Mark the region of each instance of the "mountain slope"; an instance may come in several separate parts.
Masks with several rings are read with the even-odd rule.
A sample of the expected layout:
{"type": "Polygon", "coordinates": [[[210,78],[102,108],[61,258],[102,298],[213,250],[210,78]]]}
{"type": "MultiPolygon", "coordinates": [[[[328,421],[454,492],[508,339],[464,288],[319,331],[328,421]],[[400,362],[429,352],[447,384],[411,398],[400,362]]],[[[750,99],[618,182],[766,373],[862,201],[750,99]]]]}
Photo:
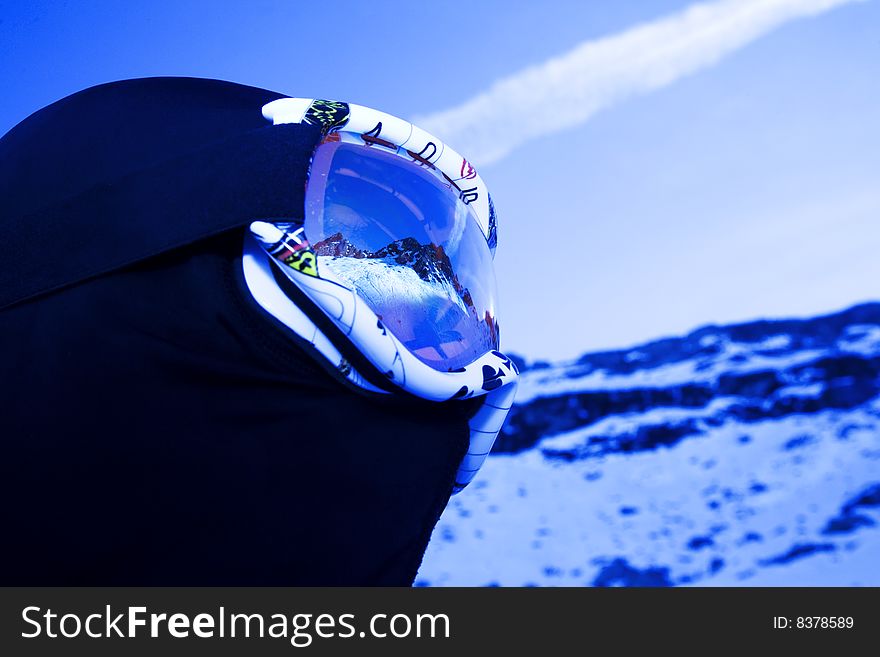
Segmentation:
{"type": "Polygon", "coordinates": [[[419,583],[437,585],[501,585],[880,584],[880,363],[880,304],[864,304],[840,313],[804,320],[763,321],[702,328],[683,337],[660,340],[631,349],[588,354],[573,362],[555,365],[540,363],[525,367],[516,406],[483,472],[467,491],[453,499],[438,526],[420,572],[419,583]]]}

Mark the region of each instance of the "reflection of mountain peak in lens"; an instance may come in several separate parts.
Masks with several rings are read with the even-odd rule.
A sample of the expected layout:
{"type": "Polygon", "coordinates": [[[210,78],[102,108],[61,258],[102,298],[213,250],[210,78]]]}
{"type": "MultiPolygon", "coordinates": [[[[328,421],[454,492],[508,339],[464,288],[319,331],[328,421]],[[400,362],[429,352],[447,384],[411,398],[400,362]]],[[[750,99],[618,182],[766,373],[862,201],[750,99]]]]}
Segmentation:
{"type": "Polygon", "coordinates": [[[352,243],[342,236],[341,232],[337,232],[323,240],[314,244],[313,248],[317,255],[322,256],[348,257],[361,258],[368,257],[367,253],[355,247],[352,243]]]}
{"type": "MultiPolygon", "coordinates": [[[[490,311],[478,312],[469,290],[462,285],[443,246],[432,244],[421,244],[413,236],[396,240],[375,251],[360,249],[343,236],[340,231],[312,245],[321,262],[356,289],[377,308],[392,308],[394,297],[433,306],[438,299],[445,298],[454,303],[464,314],[472,317],[480,328],[480,341],[487,349],[498,347],[498,328],[490,311]]],[[[443,320],[438,316],[434,320],[441,323],[450,319],[443,320]]]]}
{"type": "Polygon", "coordinates": [[[360,249],[354,245],[339,232],[313,245],[314,251],[320,256],[346,257],[360,259],[379,259],[412,269],[422,281],[444,285],[449,283],[468,308],[475,312],[474,304],[470,292],[462,286],[442,245],[428,244],[420,244],[414,237],[408,237],[394,241],[374,252],[360,249]]]}
{"type": "Polygon", "coordinates": [[[417,273],[421,279],[427,282],[450,283],[468,307],[473,308],[474,305],[468,290],[463,288],[442,245],[438,246],[433,244],[421,244],[414,238],[409,237],[393,242],[367,257],[390,259],[397,264],[407,266],[417,273]]]}

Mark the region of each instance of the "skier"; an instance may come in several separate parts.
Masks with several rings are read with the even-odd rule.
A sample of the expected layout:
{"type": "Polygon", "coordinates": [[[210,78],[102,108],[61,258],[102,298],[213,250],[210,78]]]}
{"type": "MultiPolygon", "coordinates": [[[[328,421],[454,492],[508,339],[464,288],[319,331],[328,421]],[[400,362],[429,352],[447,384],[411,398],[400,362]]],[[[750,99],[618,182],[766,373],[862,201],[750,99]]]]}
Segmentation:
{"type": "Polygon", "coordinates": [[[496,238],[494,206],[474,167],[441,141],[401,119],[354,104],[298,98],[227,82],[186,78],[149,78],[105,84],[74,94],[33,114],[0,139],[0,357],[2,468],[3,585],[411,585],[432,531],[451,494],[469,483],[487,454],[513,400],[517,368],[500,351],[492,261],[496,238]]]}

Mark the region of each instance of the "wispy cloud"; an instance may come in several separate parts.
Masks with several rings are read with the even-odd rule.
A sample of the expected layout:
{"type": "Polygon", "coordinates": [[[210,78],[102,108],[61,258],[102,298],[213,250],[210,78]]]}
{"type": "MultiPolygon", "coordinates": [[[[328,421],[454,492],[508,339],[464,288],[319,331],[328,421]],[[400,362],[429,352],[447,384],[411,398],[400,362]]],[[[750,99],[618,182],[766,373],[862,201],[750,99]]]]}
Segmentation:
{"type": "Polygon", "coordinates": [[[789,21],[819,14],[839,6],[863,0],[722,0],[715,2],[692,5],[680,12],[601,39],[583,42],[569,52],[496,81],[488,90],[455,107],[415,119],[415,123],[446,141],[476,164],[485,165],[499,160],[530,139],[560,131],[585,122],[597,112],[627,98],[663,87],[687,75],[716,64],[719,60],[789,21]]]}

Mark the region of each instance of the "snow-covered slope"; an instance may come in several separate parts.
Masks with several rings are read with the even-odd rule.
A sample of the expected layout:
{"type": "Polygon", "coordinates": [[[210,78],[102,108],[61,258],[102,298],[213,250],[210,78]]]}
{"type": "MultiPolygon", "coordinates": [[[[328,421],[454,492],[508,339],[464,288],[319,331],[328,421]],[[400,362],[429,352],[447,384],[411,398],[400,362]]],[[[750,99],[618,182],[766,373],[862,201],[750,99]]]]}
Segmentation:
{"type": "Polygon", "coordinates": [[[628,350],[588,354],[573,362],[556,365],[537,363],[526,367],[517,404],[493,453],[475,482],[449,504],[435,531],[416,583],[435,585],[880,585],[880,304],[865,304],[837,314],[804,320],[765,321],[700,329],[684,337],[661,340],[628,350]]]}

